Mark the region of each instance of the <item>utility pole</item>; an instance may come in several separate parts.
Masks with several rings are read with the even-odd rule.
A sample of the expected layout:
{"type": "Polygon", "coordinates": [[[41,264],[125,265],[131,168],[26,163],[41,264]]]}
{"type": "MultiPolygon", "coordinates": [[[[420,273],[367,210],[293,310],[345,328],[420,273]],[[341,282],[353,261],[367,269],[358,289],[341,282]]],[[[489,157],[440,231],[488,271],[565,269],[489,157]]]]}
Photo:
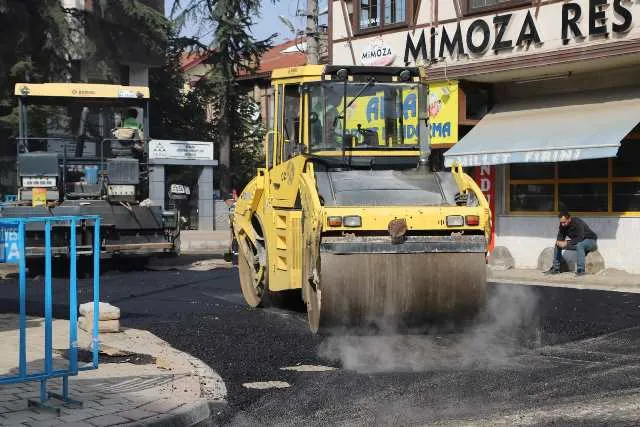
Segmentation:
{"type": "Polygon", "coordinates": [[[318,0],[307,0],[307,15],[306,38],[306,46],[307,64],[319,64],[319,50],[318,11],[318,0]]]}

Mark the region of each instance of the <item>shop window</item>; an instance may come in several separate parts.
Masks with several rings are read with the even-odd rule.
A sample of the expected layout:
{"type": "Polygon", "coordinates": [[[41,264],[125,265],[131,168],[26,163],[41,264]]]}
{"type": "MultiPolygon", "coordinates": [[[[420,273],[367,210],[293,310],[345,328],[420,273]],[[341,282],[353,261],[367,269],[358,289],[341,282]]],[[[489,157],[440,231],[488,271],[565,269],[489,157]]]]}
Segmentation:
{"type": "Polygon", "coordinates": [[[558,185],[559,205],[564,207],[570,211],[581,212],[608,212],[608,183],[568,183],[558,185]]]}
{"type": "Polygon", "coordinates": [[[606,159],[596,159],[573,162],[562,162],[558,164],[558,176],[560,179],[583,178],[606,178],[608,175],[608,168],[609,160],[605,158],[606,159]]]}
{"type": "Polygon", "coordinates": [[[485,86],[472,86],[468,84],[464,87],[466,113],[466,120],[481,120],[488,112],[491,105],[491,89],[485,86]]]}
{"type": "Polygon", "coordinates": [[[551,184],[515,184],[511,186],[510,201],[511,210],[517,212],[527,211],[530,212],[544,212],[553,210],[554,194],[554,186],[551,184]]]}
{"type": "Polygon", "coordinates": [[[398,24],[405,24],[408,14],[408,9],[413,2],[410,0],[361,0],[357,2],[358,8],[358,30],[370,30],[398,24]]]}
{"type": "Polygon", "coordinates": [[[472,14],[492,11],[511,8],[514,7],[531,4],[531,0],[462,0],[465,7],[465,14],[472,14]]]}
{"type": "Polygon", "coordinates": [[[549,164],[523,164],[510,168],[510,178],[513,180],[540,179],[553,179],[555,176],[555,165],[551,163],[549,164]]]}
{"type": "Polygon", "coordinates": [[[640,151],[640,141],[630,142],[632,141],[622,144],[617,157],[613,162],[613,177],[632,177],[640,175],[639,167],[640,151]]]}
{"type": "Polygon", "coordinates": [[[623,142],[616,158],[610,159],[597,159],[572,162],[537,164],[514,164],[509,166],[508,176],[508,211],[515,213],[547,213],[558,212],[561,207],[573,212],[584,212],[596,214],[616,214],[623,213],[640,214],[640,141],[627,140],[623,142]]]}
{"type": "Polygon", "coordinates": [[[636,212],[640,212],[640,182],[617,182],[613,184],[613,212],[628,212],[632,211],[636,212]]]}

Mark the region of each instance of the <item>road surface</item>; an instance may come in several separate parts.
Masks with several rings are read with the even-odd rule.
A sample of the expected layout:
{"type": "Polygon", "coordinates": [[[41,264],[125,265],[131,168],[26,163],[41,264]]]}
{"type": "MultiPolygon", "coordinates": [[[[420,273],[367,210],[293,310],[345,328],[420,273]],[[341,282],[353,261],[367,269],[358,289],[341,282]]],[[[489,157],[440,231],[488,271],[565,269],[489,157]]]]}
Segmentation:
{"type": "MultiPolygon", "coordinates": [[[[214,420],[225,425],[448,425],[605,424],[636,425],[640,419],[640,294],[512,285],[490,285],[489,315],[485,320],[464,330],[435,329],[398,335],[391,325],[384,325],[383,331],[359,336],[343,330],[339,335],[320,337],[309,334],[303,311],[247,308],[242,299],[235,269],[219,268],[209,271],[147,271],[142,269],[106,271],[102,278],[102,299],[121,307],[123,325],[148,330],[180,349],[202,359],[224,378],[228,392],[228,406],[214,420]]],[[[63,317],[67,309],[66,279],[54,279],[55,314],[63,317]]],[[[15,310],[13,283],[3,281],[0,310],[15,310]]],[[[29,280],[30,300],[38,300],[39,278],[29,280]]],[[[82,280],[80,301],[89,299],[88,281],[82,280]]],[[[38,302],[29,306],[37,312],[38,302]]]]}

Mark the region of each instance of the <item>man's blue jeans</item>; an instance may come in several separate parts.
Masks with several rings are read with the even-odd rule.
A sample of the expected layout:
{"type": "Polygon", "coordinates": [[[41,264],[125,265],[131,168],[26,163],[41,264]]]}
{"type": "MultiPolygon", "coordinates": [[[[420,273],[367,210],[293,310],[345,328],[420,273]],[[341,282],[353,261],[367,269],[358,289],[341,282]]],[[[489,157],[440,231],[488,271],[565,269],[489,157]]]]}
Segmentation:
{"type": "MultiPolygon", "coordinates": [[[[571,248],[566,250],[576,250],[577,256],[577,271],[585,272],[585,258],[587,253],[597,250],[597,244],[596,240],[590,239],[585,239],[575,245],[575,248],[571,248]]],[[[556,245],[554,251],[554,255],[553,268],[559,270],[562,260],[562,249],[556,245]]]]}

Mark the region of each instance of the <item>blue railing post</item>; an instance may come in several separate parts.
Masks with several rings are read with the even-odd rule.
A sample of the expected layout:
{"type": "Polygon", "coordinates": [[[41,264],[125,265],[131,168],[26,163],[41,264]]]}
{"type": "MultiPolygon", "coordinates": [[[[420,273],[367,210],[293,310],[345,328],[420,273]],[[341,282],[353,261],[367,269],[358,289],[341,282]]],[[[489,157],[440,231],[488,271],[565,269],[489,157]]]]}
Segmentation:
{"type": "Polygon", "coordinates": [[[20,320],[19,318],[20,327],[19,374],[23,377],[27,375],[26,367],[26,271],[25,236],[25,222],[20,222],[18,226],[19,265],[19,300],[20,320]]]}
{"type": "MultiPolygon", "coordinates": [[[[45,219],[45,372],[47,376],[51,375],[53,369],[52,362],[52,304],[51,261],[51,222],[45,219]]],[[[41,392],[40,390],[41,401],[46,401],[48,398],[46,390],[46,378],[41,380],[41,392]]]]}
{"type": "Polygon", "coordinates": [[[99,356],[99,341],[98,337],[99,321],[99,288],[100,266],[100,219],[99,217],[95,221],[94,226],[93,259],[93,299],[94,303],[93,308],[93,326],[92,330],[93,334],[92,340],[93,352],[92,359],[94,368],[98,368],[99,356]]]}
{"type": "Polygon", "coordinates": [[[50,374],[52,370],[52,306],[53,302],[51,276],[51,221],[45,221],[45,369],[47,374],[50,374]]]}
{"type": "Polygon", "coordinates": [[[69,347],[70,351],[69,364],[69,370],[74,375],[78,373],[77,358],[78,351],[77,324],[77,314],[78,310],[77,297],[77,222],[75,218],[71,220],[70,227],[70,275],[69,306],[70,326],[69,347]]]}

